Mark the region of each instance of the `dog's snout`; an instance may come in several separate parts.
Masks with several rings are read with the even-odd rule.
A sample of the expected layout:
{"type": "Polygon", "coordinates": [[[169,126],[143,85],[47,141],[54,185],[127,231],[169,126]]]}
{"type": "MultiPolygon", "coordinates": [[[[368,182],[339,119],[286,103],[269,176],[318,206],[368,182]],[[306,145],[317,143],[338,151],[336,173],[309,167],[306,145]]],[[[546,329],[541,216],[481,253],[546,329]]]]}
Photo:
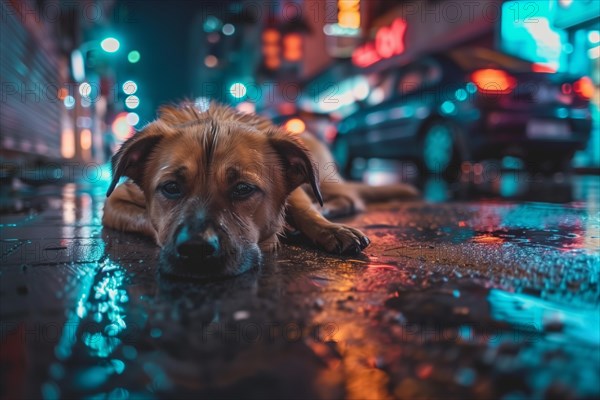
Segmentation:
{"type": "Polygon", "coordinates": [[[216,257],[220,255],[220,242],[217,234],[211,225],[203,227],[201,230],[191,233],[187,225],[180,229],[176,237],[175,245],[177,253],[179,257],[188,258],[206,259],[207,258],[216,257]]]}

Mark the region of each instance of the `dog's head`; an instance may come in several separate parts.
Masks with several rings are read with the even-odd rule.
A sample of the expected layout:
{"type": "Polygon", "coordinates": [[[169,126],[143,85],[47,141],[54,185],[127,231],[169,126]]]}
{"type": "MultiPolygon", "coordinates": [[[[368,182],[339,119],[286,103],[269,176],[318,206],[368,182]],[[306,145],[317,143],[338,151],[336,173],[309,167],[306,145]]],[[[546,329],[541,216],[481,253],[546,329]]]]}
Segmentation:
{"type": "Polygon", "coordinates": [[[122,176],[129,177],[141,188],[145,196],[148,216],[155,229],[158,243],[161,247],[162,269],[169,273],[194,276],[235,275],[246,271],[260,259],[262,249],[274,246],[283,228],[285,203],[289,193],[303,183],[309,184],[318,200],[322,201],[318,186],[317,171],[309,154],[297,138],[260,117],[239,113],[227,107],[213,104],[205,113],[198,110],[192,105],[184,104],[178,107],[162,107],[159,118],[125,142],[112,159],[113,179],[108,192],[110,194],[122,176]]]}

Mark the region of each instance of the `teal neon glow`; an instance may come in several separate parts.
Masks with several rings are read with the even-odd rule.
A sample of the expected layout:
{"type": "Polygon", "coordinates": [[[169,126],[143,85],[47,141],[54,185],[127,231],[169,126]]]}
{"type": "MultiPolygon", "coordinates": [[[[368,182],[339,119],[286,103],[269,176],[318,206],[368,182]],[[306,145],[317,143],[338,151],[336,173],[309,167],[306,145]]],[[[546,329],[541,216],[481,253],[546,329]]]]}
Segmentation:
{"type": "Polygon", "coordinates": [[[431,171],[437,171],[444,170],[449,164],[452,156],[453,146],[453,142],[452,133],[448,127],[444,125],[435,125],[429,130],[424,139],[424,161],[427,167],[431,171]]]}
{"type": "Polygon", "coordinates": [[[457,89],[455,93],[455,96],[458,101],[463,101],[467,99],[467,91],[464,89],[457,89]]]}
{"type": "Polygon", "coordinates": [[[441,106],[441,109],[442,113],[449,115],[454,113],[456,111],[456,107],[453,102],[449,101],[444,101],[441,106]]]}
{"type": "Polygon", "coordinates": [[[112,37],[109,37],[105,39],[100,43],[102,49],[107,52],[109,53],[113,53],[119,50],[120,46],[120,42],[116,39],[112,37]]]}
{"type": "Polygon", "coordinates": [[[502,49],[507,52],[533,62],[540,63],[559,71],[564,71],[567,66],[567,54],[565,50],[568,43],[567,34],[562,30],[554,28],[552,22],[555,18],[554,11],[557,7],[551,8],[552,2],[546,1],[529,2],[517,1],[509,1],[502,4],[500,31],[502,49]]]}
{"type": "Polygon", "coordinates": [[[470,82],[466,84],[466,88],[467,92],[473,94],[477,92],[477,87],[474,83],[470,82]]]}

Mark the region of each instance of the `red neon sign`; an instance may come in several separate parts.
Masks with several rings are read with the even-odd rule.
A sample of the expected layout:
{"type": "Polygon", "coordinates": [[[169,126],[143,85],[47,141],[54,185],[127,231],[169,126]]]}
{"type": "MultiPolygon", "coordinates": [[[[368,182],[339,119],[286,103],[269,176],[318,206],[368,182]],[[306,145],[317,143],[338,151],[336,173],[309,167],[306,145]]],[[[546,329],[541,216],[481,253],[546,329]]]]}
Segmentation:
{"type": "Polygon", "coordinates": [[[404,36],[406,31],[407,25],[406,21],[397,17],[389,27],[383,27],[378,30],[376,34],[375,40],[355,49],[352,55],[352,62],[359,67],[367,67],[383,59],[389,58],[403,53],[405,49],[404,40],[404,36]]]}

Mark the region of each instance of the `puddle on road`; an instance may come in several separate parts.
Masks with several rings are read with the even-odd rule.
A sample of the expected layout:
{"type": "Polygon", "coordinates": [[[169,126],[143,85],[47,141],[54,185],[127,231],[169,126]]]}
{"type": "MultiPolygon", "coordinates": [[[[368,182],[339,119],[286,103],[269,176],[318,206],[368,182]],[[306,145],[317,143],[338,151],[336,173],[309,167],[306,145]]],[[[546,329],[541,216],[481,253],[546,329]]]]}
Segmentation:
{"type": "MultiPolygon", "coordinates": [[[[401,340],[408,343],[415,342],[430,348],[432,353],[454,351],[453,360],[479,367],[473,371],[473,377],[465,381],[457,375],[452,378],[450,372],[437,376],[438,382],[447,379],[462,386],[471,386],[475,392],[486,384],[492,375],[494,381],[507,384],[497,384],[494,392],[484,393],[484,397],[489,395],[525,398],[546,398],[554,393],[563,398],[600,396],[600,388],[597,384],[597,377],[600,372],[600,308],[597,304],[582,308],[547,301],[527,294],[507,292],[499,289],[467,283],[463,284],[449,284],[420,291],[398,292],[386,301],[386,308],[401,313],[401,340]]],[[[415,372],[417,378],[423,379],[425,368],[422,354],[410,360],[416,363],[415,372]]],[[[442,359],[435,363],[426,365],[442,372],[449,365],[442,359]]],[[[457,364],[452,370],[461,371],[457,364]]]]}
{"type": "Polygon", "coordinates": [[[570,232],[562,232],[557,229],[544,230],[532,229],[503,229],[481,232],[475,232],[470,240],[474,243],[486,245],[514,245],[530,247],[544,247],[562,249],[567,250],[580,248],[584,247],[583,238],[580,233],[570,232]]]}
{"type": "Polygon", "coordinates": [[[461,326],[468,324],[498,328],[516,328],[552,335],[554,340],[575,340],[593,345],[600,345],[600,307],[582,309],[547,301],[527,294],[507,292],[499,289],[482,287],[474,284],[460,285],[448,285],[438,288],[432,288],[421,291],[403,291],[386,301],[386,306],[402,312],[408,321],[424,324],[441,324],[447,326],[461,326]]]}
{"type": "Polygon", "coordinates": [[[378,215],[374,213],[364,220],[363,228],[370,235],[376,238],[376,244],[390,248],[402,243],[428,245],[471,243],[484,246],[512,246],[532,248],[547,248],[565,251],[580,251],[591,253],[600,251],[600,216],[593,206],[586,208],[576,204],[558,205],[534,203],[516,204],[494,203],[484,204],[465,204],[460,209],[447,205],[432,206],[426,205],[418,212],[422,220],[418,225],[413,221],[408,221],[401,216],[411,212],[407,209],[397,214],[385,213],[378,215]],[[374,223],[382,220],[390,220],[388,224],[374,223]]]}
{"type": "MultiPolygon", "coordinates": [[[[490,257],[501,263],[513,260],[524,265],[541,249],[597,251],[599,215],[576,205],[556,206],[536,204],[478,204],[469,206],[416,207],[413,214],[403,212],[376,218],[364,227],[377,237],[373,247],[387,247],[383,254],[375,250],[368,260],[329,261],[323,266],[321,254],[307,249],[291,253],[289,261],[278,259],[280,269],[266,277],[257,270],[231,281],[202,284],[159,281],[157,290],[152,266],[137,277],[133,286],[126,265],[83,265],[68,290],[76,293],[54,361],[48,368],[48,380],[42,390],[45,398],[92,395],[111,398],[163,395],[175,384],[193,392],[202,384],[208,397],[229,384],[241,394],[255,383],[269,385],[275,377],[314,377],[309,352],[324,360],[322,375],[331,374],[330,387],[338,387],[345,378],[347,397],[364,398],[380,393],[407,399],[430,393],[430,397],[461,397],[457,388],[468,388],[469,397],[544,398],[550,393],[565,398],[574,393],[561,391],[552,385],[557,382],[578,391],[572,397],[598,396],[599,309],[571,307],[522,293],[513,293],[477,284],[449,283],[447,278],[469,276],[463,267],[435,270],[437,264],[455,261],[442,259],[449,247],[481,249],[481,260],[489,256],[491,249],[498,249],[509,258],[490,257]],[[336,326],[335,341],[263,341],[276,322],[285,327],[336,326]],[[248,333],[247,341],[229,342],[226,334],[248,333]],[[382,308],[395,315],[381,321],[372,318],[382,308]],[[390,286],[403,288],[383,306],[390,286]],[[147,297],[135,296],[141,285],[150,292],[147,297]],[[254,340],[255,328],[262,329],[261,341],[254,340]],[[405,337],[393,336],[397,327],[405,337]],[[223,362],[234,360],[230,370],[223,362]],[[212,387],[214,379],[225,386],[212,387]],[[507,251],[510,246],[526,251],[507,251]],[[442,392],[429,392],[436,385],[442,392]],[[214,370],[224,373],[213,377],[214,370]]],[[[81,224],[97,224],[102,204],[95,193],[81,195],[70,186],[48,203],[50,210],[60,211],[48,216],[48,221],[56,221],[66,236],[88,235],[81,224]]],[[[554,274],[534,282],[541,289],[545,279],[552,288],[567,286],[565,290],[597,296],[597,281],[590,281],[587,272],[576,275],[573,267],[590,268],[584,263],[568,266],[570,279],[564,283],[550,280],[554,274]]],[[[524,287],[523,278],[509,271],[510,283],[503,287],[524,287]]],[[[542,265],[562,276],[553,259],[542,265]]]]}
{"type": "Polygon", "coordinates": [[[124,372],[127,367],[139,369],[137,365],[129,362],[137,357],[137,351],[130,341],[137,339],[144,325],[143,313],[133,312],[129,306],[128,279],[126,271],[118,264],[107,259],[99,263],[80,266],[79,271],[65,287],[64,292],[57,294],[61,297],[69,296],[69,292],[75,291],[74,308],[67,311],[67,318],[54,351],[56,360],[48,369],[48,379],[41,387],[42,396],[46,399],[52,399],[68,397],[79,397],[93,393],[113,398],[129,398],[129,392],[121,386],[127,386],[124,372]]]}

